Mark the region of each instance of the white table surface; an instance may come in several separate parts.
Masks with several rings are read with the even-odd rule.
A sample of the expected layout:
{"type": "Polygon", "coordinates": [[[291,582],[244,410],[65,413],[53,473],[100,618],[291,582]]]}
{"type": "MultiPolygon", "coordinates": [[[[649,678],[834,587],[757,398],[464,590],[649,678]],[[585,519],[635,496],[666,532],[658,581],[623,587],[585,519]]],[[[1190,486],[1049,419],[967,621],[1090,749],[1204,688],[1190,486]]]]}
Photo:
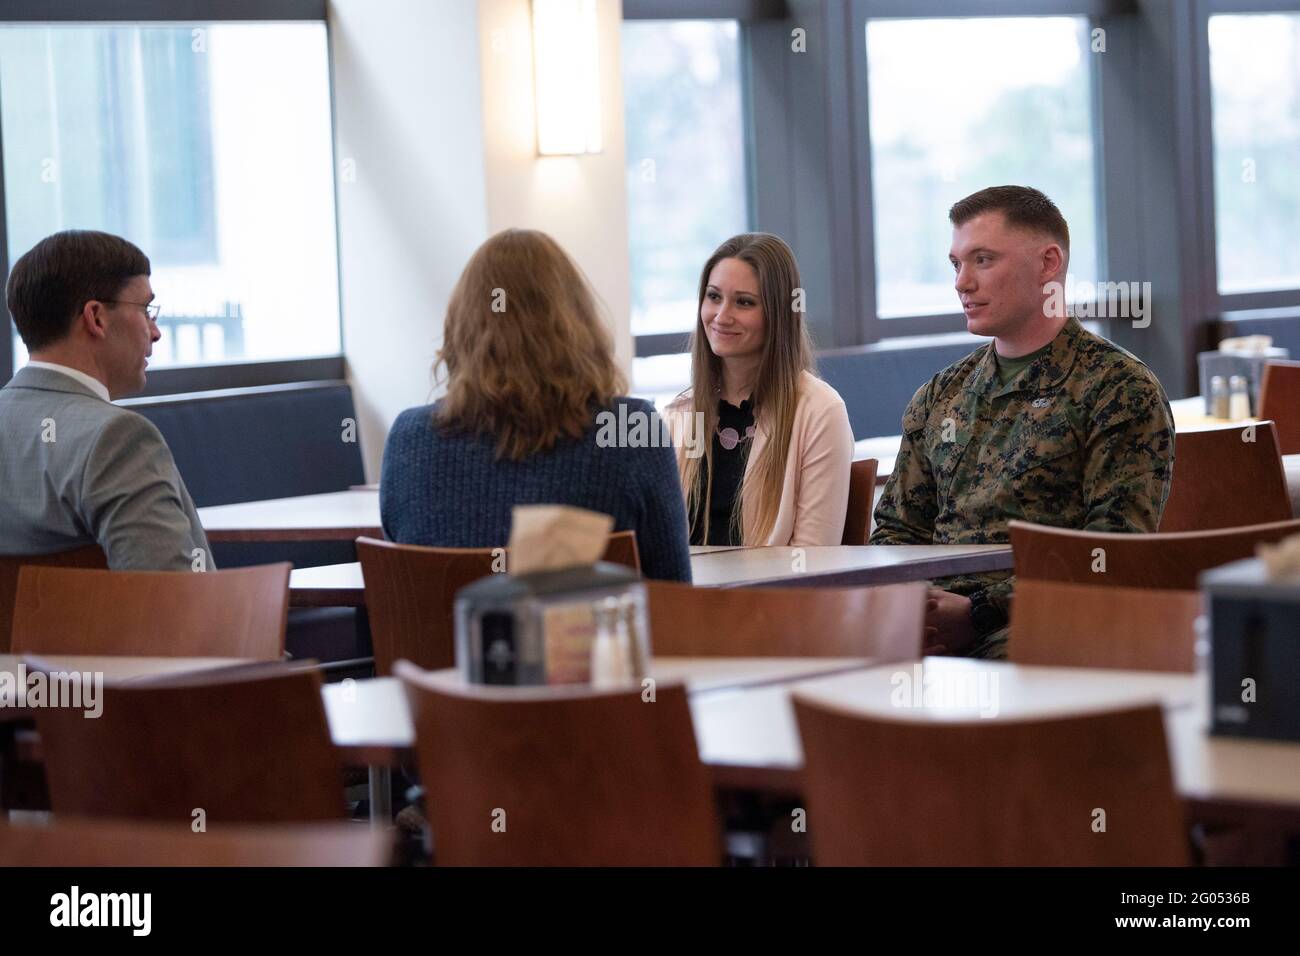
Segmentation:
{"type": "MultiPolygon", "coordinates": [[[[1300,744],[1208,735],[1208,685],[1205,676],[1132,671],[1037,667],[946,658],[927,658],[923,661],[883,665],[799,680],[726,687],[713,682],[691,692],[690,705],[701,758],[721,781],[738,769],[760,789],[769,778],[774,790],[786,790],[802,766],[802,753],[791,700],[792,693],[852,710],[903,720],[948,721],[1029,719],[1156,703],[1163,707],[1176,790],[1182,798],[1211,805],[1256,806],[1268,811],[1300,812],[1300,744]],[[982,719],[976,708],[900,708],[891,703],[901,672],[913,681],[918,664],[926,674],[961,675],[977,683],[983,675],[987,687],[996,686],[997,715],[982,719]]],[[[401,684],[393,678],[357,681],[350,691],[338,684],[326,686],[325,701],[336,746],[410,748],[414,734],[401,684]]],[[[740,659],[736,679],[753,663],[740,659]]]]}
{"type": "MultiPolygon", "coordinates": [[[[333,742],[340,747],[376,746],[403,749],[414,745],[414,731],[401,682],[392,676],[324,685],[323,694],[333,742]]],[[[658,682],[685,683],[689,694],[697,695],[750,686],[765,686],[773,683],[864,668],[872,662],[862,658],[686,658],[658,657],[653,660],[651,674],[658,682]]],[[[537,694],[538,688],[491,687],[487,691],[501,696],[537,694]]],[[[457,686],[466,685],[457,671],[439,671],[439,677],[457,686]]]]}
{"type": "Polygon", "coordinates": [[[346,491],[198,508],[199,518],[209,538],[216,541],[261,540],[349,540],[361,535],[382,536],[378,489],[360,486],[346,491]]]}
{"type": "Polygon", "coordinates": [[[786,585],[819,584],[843,586],[887,584],[930,579],[955,574],[1011,569],[1013,565],[1010,545],[866,545],[795,548],[749,548],[722,553],[692,557],[692,582],[698,586],[786,585]]]}
{"type": "MultiPolygon", "coordinates": [[[[719,549],[691,555],[693,583],[699,586],[737,586],[763,584],[787,586],[806,585],[853,586],[925,580],[956,573],[1011,569],[1013,565],[1010,545],[842,546],[800,549],[780,548],[751,548],[719,549]]],[[[359,562],[291,570],[290,578],[291,603],[295,606],[364,606],[364,579],[359,562]]]]}

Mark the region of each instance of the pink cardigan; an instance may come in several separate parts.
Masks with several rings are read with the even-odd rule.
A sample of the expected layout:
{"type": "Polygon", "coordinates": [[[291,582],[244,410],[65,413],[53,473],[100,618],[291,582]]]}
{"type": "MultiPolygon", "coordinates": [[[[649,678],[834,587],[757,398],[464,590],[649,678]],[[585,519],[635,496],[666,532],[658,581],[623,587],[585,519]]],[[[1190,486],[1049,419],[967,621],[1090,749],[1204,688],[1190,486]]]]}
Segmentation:
{"type": "MultiPolygon", "coordinates": [[[[851,464],[855,445],[844,401],[833,388],[806,370],[799,381],[800,393],[794,419],[779,507],[773,529],[765,541],[744,541],[748,546],[810,546],[839,545],[842,539],[847,508],[851,464]]],[[[686,452],[680,441],[690,409],[688,393],[668,406],[664,413],[676,442],[679,461],[686,452]]],[[[760,419],[745,474],[762,453],[769,436],[760,419]]],[[[756,510],[752,501],[742,504],[743,526],[752,527],[756,510]]]]}

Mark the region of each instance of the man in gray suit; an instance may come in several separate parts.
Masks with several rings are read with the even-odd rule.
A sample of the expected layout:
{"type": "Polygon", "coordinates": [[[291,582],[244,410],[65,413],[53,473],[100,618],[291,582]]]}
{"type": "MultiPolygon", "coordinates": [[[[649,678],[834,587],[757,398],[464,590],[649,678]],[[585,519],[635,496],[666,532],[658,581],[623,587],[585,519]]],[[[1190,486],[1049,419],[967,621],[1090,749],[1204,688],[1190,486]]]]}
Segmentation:
{"type": "Polygon", "coordinates": [[[32,359],[0,392],[0,555],[50,554],[98,542],[113,570],[205,570],[213,568],[209,547],[193,503],[159,430],[145,418],[110,401],[142,390],[153,343],[159,339],[148,258],[127,240],[101,232],[67,231],[43,239],[12,266],[5,301],[32,359]]]}

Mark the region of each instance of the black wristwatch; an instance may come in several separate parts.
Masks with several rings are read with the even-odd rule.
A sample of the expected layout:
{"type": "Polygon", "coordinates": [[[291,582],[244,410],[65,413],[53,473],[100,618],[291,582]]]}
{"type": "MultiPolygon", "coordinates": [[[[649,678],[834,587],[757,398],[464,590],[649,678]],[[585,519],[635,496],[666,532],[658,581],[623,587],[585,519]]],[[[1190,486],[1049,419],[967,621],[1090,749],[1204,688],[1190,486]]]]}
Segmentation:
{"type": "Polygon", "coordinates": [[[1006,626],[1007,622],[1007,615],[991,602],[987,590],[981,589],[969,594],[971,620],[977,636],[982,638],[1006,626]]]}

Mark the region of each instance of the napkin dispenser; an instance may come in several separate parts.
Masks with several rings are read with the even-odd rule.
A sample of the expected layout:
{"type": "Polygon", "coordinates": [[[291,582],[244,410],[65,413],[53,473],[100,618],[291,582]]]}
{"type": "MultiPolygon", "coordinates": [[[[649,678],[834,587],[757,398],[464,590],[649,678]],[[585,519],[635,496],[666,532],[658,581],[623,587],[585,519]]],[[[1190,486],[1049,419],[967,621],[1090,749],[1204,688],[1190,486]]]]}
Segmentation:
{"type": "Polygon", "coordinates": [[[1269,361],[1286,360],[1289,356],[1289,349],[1278,347],[1270,347],[1259,352],[1247,353],[1214,350],[1198,353],[1199,392],[1204,398],[1206,416],[1213,415],[1211,380],[1216,376],[1221,377],[1226,384],[1234,376],[1239,375],[1245,378],[1250,398],[1251,413],[1258,415],[1264,365],[1269,361]]]}
{"type": "Polygon", "coordinates": [[[457,665],[470,683],[501,685],[587,684],[612,685],[643,678],[648,673],[650,652],[645,588],[636,572],[622,565],[598,562],[594,564],[520,574],[493,574],[458,590],[454,606],[457,665]]]}
{"type": "Polygon", "coordinates": [[[1211,734],[1300,741],[1300,633],[1300,580],[1271,579],[1262,560],[1255,558],[1230,563],[1200,575],[1200,586],[1207,596],[1211,638],[1211,734]]]}

